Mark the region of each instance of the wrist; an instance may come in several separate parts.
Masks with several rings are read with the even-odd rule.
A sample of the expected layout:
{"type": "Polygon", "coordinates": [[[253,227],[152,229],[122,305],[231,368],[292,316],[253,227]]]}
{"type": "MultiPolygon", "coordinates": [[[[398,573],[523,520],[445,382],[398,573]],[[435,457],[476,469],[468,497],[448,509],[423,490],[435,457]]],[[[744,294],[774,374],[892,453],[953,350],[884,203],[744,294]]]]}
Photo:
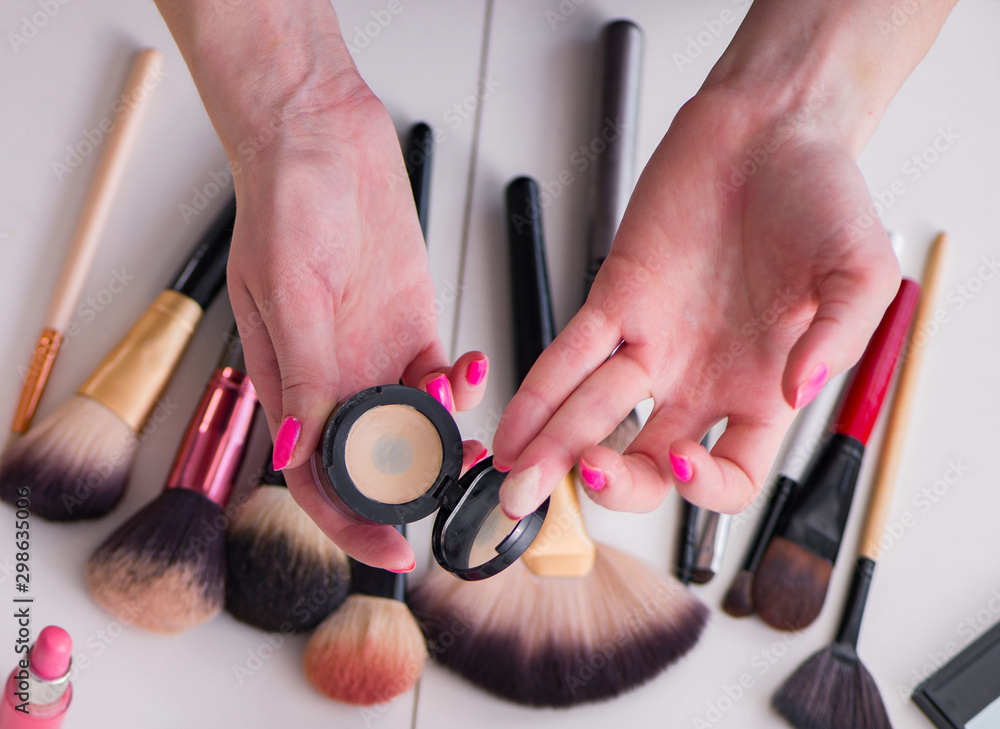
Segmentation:
{"type": "Polygon", "coordinates": [[[156,0],[186,60],[212,122],[235,170],[260,154],[265,147],[280,147],[282,141],[324,133],[329,129],[329,118],[340,110],[346,110],[374,97],[358,72],[340,33],[336,15],[327,0],[308,0],[291,4],[281,0],[264,0],[231,8],[224,3],[204,3],[197,0],[156,0]]]}
{"type": "Polygon", "coordinates": [[[718,92],[744,100],[753,118],[747,120],[752,127],[791,123],[797,131],[843,146],[856,157],[867,142],[898,89],[929,48],[955,0],[918,0],[908,5],[892,0],[871,0],[860,3],[850,0],[799,0],[793,4],[775,0],[756,0],[730,45],[707,78],[702,92],[718,92]]]}

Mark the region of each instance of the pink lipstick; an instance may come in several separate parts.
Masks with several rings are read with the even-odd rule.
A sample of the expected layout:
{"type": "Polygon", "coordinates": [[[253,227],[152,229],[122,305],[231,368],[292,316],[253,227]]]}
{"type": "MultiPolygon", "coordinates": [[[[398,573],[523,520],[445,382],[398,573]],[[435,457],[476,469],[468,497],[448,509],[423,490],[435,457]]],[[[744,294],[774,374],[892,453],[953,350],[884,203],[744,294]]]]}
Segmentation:
{"type": "Polygon", "coordinates": [[[9,676],[0,705],[0,729],[58,729],[62,724],[65,713],[72,699],[72,686],[69,680],[71,663],[72,639],[66,631],[57,626],[48,626],[41,631],[35,644],[19,662],[9,676]]]}

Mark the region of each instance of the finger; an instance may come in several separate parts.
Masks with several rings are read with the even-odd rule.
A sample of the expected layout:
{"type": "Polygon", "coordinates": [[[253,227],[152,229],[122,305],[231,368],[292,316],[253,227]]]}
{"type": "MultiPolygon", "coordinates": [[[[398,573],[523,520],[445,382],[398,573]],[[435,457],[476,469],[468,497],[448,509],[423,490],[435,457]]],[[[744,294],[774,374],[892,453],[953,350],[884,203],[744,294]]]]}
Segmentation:
{"type": "Polygon", "coordinates": [[[267,420],[272,437],[277,432],[281,416],[281,398],[280,375],[272,343],[263,324],[263,320],[252,298],[244,286],[236,284],[231,277],[228,292],[244,352],[246,367],[267,420]]]}
{"type": "Polygon", "coordinates": [[[485,393],[488,377],[489,361],[484,353],[477,351],[472,351],[464,354],[458,358],[448,372],[457,411],[466,411],[478,405],[481,401],[485,393]]]}
{"type": "Polygon", "coordinates": [[[607,437],[639,401],[649,396],[649,378],[642,366],[631,356],[629,345],[624,345],[619,352],[604,363],[571,394],[532,442],[526,447],[503,483],[500,493],[501,504],[507,516],[520,518],[535,510],[577,462],[583,450],[607,437]]]}
{"type": "Polygon", "coordinates": [[[469,440],[463,442],[463,457],[462,474],[482,461],[488,456],[488,450],[483,443],[477,440],[469,440]]]}
{"type": "Polygon", "coordinates": [[[891,251],[886,234],[880,226],[873,226],[872,236],[883,240],[863,244],[874,249],[883,248],[876,261],[865,261],[866,273],[836,272],[825,278],[819,288],[817,311],[809,328],[799,339],[790,351],[783,378],[783,393],[787,402],[797,410],[812,401],[830,377],[845,370],[857,362],[899,286],[900,278],[899,265],[891,251]]]}
{"type": "MultiPolygon", "coordinates": [[[[539,357],[502,415],[494,440],[495,461],[502,470],[511,466],[518,460],[529,443],[533,442],[564,401],[606,360],[621,342],[620,330],[607,319],[598,307],[585,305],[539,357]]],[[[553,487],[568,471],[569,466],[553,482],[553,487]]]]}
{"type": "MultiPolygon", "coordinates": [[[[335,337],[331,334],[336,331],[332,305],[312,307],[308,316],[304,317],[293,301],[258,303],[258,309],[263,309],[263,320],[274,349],[281,392],[280,423],[274,436],[273,465],[276,470],[296,467],[304,464],[318,446],[325,421],[340,399],[340,374],[336,356],[335,337]]],[[[322,301],[329,297],[327,292],[305,290],[291,294],[303,300],[322,301]]]]}
{"type": "Polygon", "coordinates": [[[331,506],[323,496],[313,478],[309,464],[284,471],[289,491],[295,500],[326,535],[351,557],[368,565],[396,572],[411,572],[415,566],[414,552],[405,538],[393,526],[377,524],[347,517],[331,506]]]}
{"type": "Polygon", "coordinates": [[[425,376],[418,384],[418,388],[425,391],[432,396],[448,410],[450,414],[455,414],[455,403],[450,381],[446,373],[434,372],[425,376]]]}
{"type": "Polygon", "coordinates": [[[593,501],[611,510],[642,513],[655,509],[675,483],[669,456],[672,442],[689,438],[695,438],[704,433],[720,419],[712,414],[690,412],[668,402],[656,407],[644,426],[623,455],[603,446],[596,446],[585,449],[581,456],[579,468],[584,491],[593,501]]]}

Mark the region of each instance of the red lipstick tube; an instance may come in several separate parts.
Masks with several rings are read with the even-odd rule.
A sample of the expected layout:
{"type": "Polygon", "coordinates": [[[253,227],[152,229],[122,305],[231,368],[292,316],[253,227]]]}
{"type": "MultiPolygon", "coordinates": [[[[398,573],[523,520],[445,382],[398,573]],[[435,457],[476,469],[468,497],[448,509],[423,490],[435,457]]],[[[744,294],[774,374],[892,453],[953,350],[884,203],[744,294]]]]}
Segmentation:
{"type": "Polygon", "coordinates": [[[253,385],[246,373],[242,347],[235,334],[230,339],[222,358],[207,386],[195,414],[189,424],[168,477],[165,488],[183,488],[200,493],[222,508],[226,506],[242,461],[256,409],[257,399],[253,385]]]}

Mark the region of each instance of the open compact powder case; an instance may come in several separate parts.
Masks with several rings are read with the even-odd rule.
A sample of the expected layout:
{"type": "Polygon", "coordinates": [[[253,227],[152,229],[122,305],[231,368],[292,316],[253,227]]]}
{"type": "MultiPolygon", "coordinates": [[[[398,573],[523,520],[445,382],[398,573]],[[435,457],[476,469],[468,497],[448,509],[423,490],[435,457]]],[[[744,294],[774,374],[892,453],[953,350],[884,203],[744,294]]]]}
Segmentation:
{"type": "Polygon", "coordinates": [[[413,523],[437,511],[432,534],[432,551],[439,565],[464,580],[478,580],[497,574],[518,559],[537,536],[548,508],[548,499],[537,510],[518,521],[510,520],[500,508],[499,491],[506,474],[494,469],[490,457],[460,477],[463,459],[462,439],[452,415],[435,398],[418,389],[398,384],[367,388],[341,403],[327,421],[318,452],[313,456],[312,465],[317,484],[330,504],[347,516],[384,524],[413,523]]]}

